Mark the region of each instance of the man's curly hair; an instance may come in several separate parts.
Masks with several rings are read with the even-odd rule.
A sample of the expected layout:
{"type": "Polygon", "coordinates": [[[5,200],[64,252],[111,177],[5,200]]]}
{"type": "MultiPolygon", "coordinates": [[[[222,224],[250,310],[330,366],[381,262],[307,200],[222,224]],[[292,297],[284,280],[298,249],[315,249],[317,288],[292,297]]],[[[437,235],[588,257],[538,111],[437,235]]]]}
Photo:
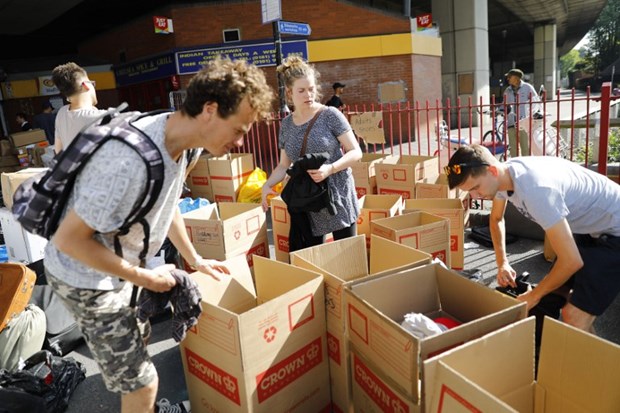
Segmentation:
{"type": "Polygon", "coordinates": [[[218,114],[225,119],[237,112],[241,102],[247,97],[251,108],[257,111],[259,118],[268,120],[271,112],[274,94],[267,82],[263,71],[254,65],[248,63],[244,60],[232,60],[228,58],[223,58],[219,56],[208,63],[191,79],[187,88],[187,94],[181,109],[184,114],[194,117],[201,113],[206,103],[214,102],[218,104],[218,114]]]}

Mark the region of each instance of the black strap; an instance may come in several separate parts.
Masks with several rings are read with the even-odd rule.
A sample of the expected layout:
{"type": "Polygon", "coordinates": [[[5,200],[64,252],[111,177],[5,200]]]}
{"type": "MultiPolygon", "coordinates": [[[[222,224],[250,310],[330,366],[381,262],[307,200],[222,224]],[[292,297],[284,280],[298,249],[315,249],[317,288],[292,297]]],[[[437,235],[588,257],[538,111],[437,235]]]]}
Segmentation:
{"type": "Polygon", "coordinates": [[[304,156],[305,154],[307,144],[307,140],[310,132],[315,122],[324,108],[322,105],[317,112],[313,117],[310,122],[305,132],[303,141],[300,153],[300,158],[304,156]]]}

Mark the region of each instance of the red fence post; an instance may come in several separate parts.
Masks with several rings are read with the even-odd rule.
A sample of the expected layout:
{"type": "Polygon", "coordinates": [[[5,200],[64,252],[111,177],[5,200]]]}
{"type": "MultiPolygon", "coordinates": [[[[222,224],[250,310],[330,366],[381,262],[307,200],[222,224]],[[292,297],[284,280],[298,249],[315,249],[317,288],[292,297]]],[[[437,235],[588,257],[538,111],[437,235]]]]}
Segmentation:
{"type": "Polygon", "coordinates": [[[604,82],[602,86],[600,100],[601,104],[600,119],[600,132],[599,149],[598,172],[604,175],[607,175],[607,166],[608,144],[610,122],[611,82],[604,82]]]}

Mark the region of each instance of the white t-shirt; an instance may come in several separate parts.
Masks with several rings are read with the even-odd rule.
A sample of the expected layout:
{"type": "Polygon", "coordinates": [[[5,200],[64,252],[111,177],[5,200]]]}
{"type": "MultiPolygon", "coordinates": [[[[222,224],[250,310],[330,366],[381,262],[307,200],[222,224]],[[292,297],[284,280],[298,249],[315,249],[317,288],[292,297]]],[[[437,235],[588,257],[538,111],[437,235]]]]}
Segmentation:
{"type": "MultiPolygon", "coordinates": [[[[72,208],[85,223],[97,231],[95,239],[114,252],[114,231],[120,227],[143,190],[146,179],[146,168],[143,161],[137,153],[127,145],[118,141],[108,141],[96,152],[80,172],[68,201],[67,208],[72,208]]],[[[165,149],[165,126],[169,114],[164,114],[144,117],[134,124],[146,133],[159,148],[162,154],[165,177],[160,196],[146,217],[151,229],[147,259],[158,253],[167,234],[182,191],[187,162],[186,157],[182,156],[176,163],[165,149]]],[[[103,290],[110,290],[115,288],[123,281],[115,275],[99,272],[62,253],[50,241],[45,248],[45,267],[57,278],[74,287],[103,290]]],[[[120,237],[124,259],[135,265],[139,264],[139,255],[143,248],[143,225],[135,224],[127,235],[120,237]]]]}
{"type": "Polygon", "coordinates": [[[95,107],[73,110],[69,110],[69,105],[65,105],[58,110],[55,126],[55,138],[60,140],[63,149],[67,147],[77,134],[86,126],[90,124],[107,111],[99,109],[95,107]]]}
{"type": "Polygon", "coordinates": [[[527,156],[509,159],[506,163],[514,184],[514,192],[510,195],[505,191],[496,193],[497,198],[507,199],[524,215],[537,223],[546,231],[565,217],[573,234],[589,234],[595,237],[606,234],[620,237],[620,186],[605,176],[570,161],[552,156],[527,156]]]}

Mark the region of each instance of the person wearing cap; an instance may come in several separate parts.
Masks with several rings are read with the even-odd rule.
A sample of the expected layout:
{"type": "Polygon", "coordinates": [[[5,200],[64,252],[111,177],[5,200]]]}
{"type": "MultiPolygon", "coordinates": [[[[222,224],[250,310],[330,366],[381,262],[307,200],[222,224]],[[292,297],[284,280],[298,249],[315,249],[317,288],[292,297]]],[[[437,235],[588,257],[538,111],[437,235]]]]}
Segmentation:
{"type": "Polygon", "coordinates": [[[334,91],[334,95],[325,103],[326,106],[330,106],[340,108],[344,106],[344,104],[341,98],[340,97],[346,85],[339,82],[335,82],[332,86],[334,91]]]}
{"type": "Polygon", "coordinates": [[[497,282],[501,287],[509,286],[516,287],[516,272],[511,266],[506,255],[504,215],[507,201],[512,203],[521,213],[541,226],[557,257],[551,269],[534,288],[518,296],[518,300],[526,302],[528,311],[537,305],[543,297],[555,291],[570,292],[561,313],[564,322],[580,329],[594,333],[593,322],[609,308],[620,292],[620,186],[607,177],[566,159],[552,156],[535,156],[511,158],[504,162],[497,160],[486,147],[476,144],[461,147],[452,155],[448,164],[444,169],[451,189],[458,188],[469,193],[472,198],[492,200],[492,207],[489,218],[489,225],[498,267],[497,282]]]}
{"type": "Polygon", "coordinates": [[[505,75],[507,79],[508,86],[504,92],[504,101],[508,106],[507,123],[506,123],[509,141],[510,157],[525,156],[530,154],[529,145],[529,135],[527,131],[527,122],[523,120],[530,116],[530,111],[534,112],[536,108],[530,106],[530,102],[539,102],[539,97],[533,86],[523,80],[524,73],[519,69],[514,68],[508,71],[505,75]],[[519,148],[517,148],[517,134],[518,136],[518,144],[519,148]],[[517,101],[520,104],[516,105],[517,101]]]}

